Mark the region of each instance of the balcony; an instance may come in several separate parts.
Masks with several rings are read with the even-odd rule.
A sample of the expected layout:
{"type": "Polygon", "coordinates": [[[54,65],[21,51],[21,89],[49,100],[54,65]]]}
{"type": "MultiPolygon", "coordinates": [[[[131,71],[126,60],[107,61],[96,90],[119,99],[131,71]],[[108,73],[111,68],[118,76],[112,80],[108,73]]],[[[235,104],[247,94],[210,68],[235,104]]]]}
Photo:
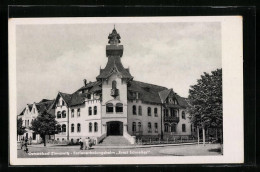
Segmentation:
{"type": "Polygon", "coordinates": [[[117,89],[111,89],[111,96],[115,97],[119,95],[119,90],[117,89]]]}
{"type": "Polygon", "coordinates": [[[169,117],[164,117],[164,122],[171,122],[169,123],[173,122],[178,123],[179,121],[179,117],[173,116],[167,116],[169,117]]]}

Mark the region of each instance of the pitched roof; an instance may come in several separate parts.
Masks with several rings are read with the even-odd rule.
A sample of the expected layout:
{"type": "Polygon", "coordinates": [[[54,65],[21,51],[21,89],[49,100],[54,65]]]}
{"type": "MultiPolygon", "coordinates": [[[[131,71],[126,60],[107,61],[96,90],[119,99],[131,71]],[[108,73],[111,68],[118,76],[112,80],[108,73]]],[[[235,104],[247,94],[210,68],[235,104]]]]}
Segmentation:
{"type": "Polygon", "coordinates": [[[73,106],[83,104],[85,102],[86,94],[73,93],[69,102],[68,106],[73,106]]]}
{"type": "Polygon", "coordinates": [[[109,58],[108,56],[108,61],[106,66],[105,68],[100,70],[100,74],[97,77],[97,79],[106,78],[108,77],[115,72],[114,69],[121,75],[122,75],[123,78],[127,78],[131,79],[133,78],[129,72],[129,70],[125,69],[122,64],[120,58],[122,57],[116,56],[110,56],[109,58]]]}
{"type": "Polygon", "coordinates": [[[17,116],[22,116],[24,113],[26,109],[25,107],[20,114],[17,116]]]}
{"type": "MultiPolygon", "coordinates": [[[[85,99],[87,95],[85,94],[81,94],[78,92],[76,92],[72,94],[69,94],[60,92],[59,91],[58,96],[59,94],[66,103],[68,107],[77,105],[82,104],[85,102],[85,99]]],[[[53,103],[52,106],[54,105],[53,103]]],[[[55,100],[56,102],[56,99],[55,100]]]]}
{"type": "Polygon", "coordinates": [[[42,113],[46,111],[47,111],[54,101],[55,100],[52,100],[42,99],[47,101],[40,101],[40,102],[35,104],[37,109],[38,113],[42,113]]]}
{"type": "Polygon", "coordinates": [[[178,95],[176,95],[177,100],[180,106],[185,108],[189,106],[188,101],[188,99],[183,97],[181,97],[178,95]]]}
{"type": "Polygon", "coordinates": [[[33,104],[28,104],[29,110],[31,111],[33,104]]]}
{"type": "Polygon", "coordinates": [[[100,87],[101,89],[100,85],[101,87],[101,82],[99,81],[94,81],[96,82],[91,82],[87,83],[87,84],[76,91],[77,92],[82,90],[89,89],[91,90],[92,88],[96,88],[100,87]]]}
{"type": "Polygon", "coordinates": [[[159,95],[161,99],[161,103],[165,103],[163,102],[165,101],[169,94],[172,90],[173,89],[167,89],[162,91],[161,92],[160,90],[159,95]]]}
{"type": "Polygon", "coordinates": [[[128,91],[128,99],[134,99],[134,98],[131,94],[131,92],[138,92],[139,94],[139,99],[140,99],[145,102],[154,103],[161,103],[161,100],[159,95],[158,92],[168,89],[165,87],[164,87],[147,83],[142,82],[133,80],[129,82],[128,91]]]}

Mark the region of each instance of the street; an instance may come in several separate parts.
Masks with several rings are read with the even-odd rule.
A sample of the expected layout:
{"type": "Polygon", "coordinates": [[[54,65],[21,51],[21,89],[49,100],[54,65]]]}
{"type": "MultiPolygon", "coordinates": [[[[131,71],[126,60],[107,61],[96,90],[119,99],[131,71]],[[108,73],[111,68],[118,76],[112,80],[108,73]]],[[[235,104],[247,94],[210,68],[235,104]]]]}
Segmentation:
{"type": "Polygon", "coordinates": [[[168,146],[162,147],[158,147],[136,148],[124,148],[120,149],[116,148],[104,148],[100,147],[96,148],[93,148],[89,150],[80,150],[79,147],[74,146],[52,147],[40,147],[28,146],[29,151],[30,152],[26,153],[18,147],[18,151],[17,149],[18,154],[18,158],[39,158],[62,157],[121,157],[128,156],[126,157],[133,156],[198,156],[209,155],[207,156],[216,155],[221,155],[220,150],[220,144],[206,144],[205,146],[196,144],[194,145],[168,146]]]}

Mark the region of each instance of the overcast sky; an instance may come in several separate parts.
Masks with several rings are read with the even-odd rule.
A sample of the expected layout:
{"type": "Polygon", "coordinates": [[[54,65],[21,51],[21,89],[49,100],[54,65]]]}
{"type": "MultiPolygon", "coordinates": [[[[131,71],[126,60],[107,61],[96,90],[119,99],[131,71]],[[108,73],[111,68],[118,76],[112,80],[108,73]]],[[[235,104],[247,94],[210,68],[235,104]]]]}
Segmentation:
{"type": "MultiPolygon", "coordinates": [[[[59,91],[67,93],[71,93],[83,86],[83,79],[85,78],[89,81],[95,81],[100,69],[105,67],[107,60],[105,53],[105,47],[108,41],[108,36],[111,32],[113,28],[113,24],[57,24],[48,25],[17,25],[16,36],[17,80],[17,106],[18,114],[28,103],[39,102],[42,98],[54,99],[59,91]]],[[[131,73],[135,80],[164,86],[171,88],[181,96],[187,97],[190,85],[194,85],[203,73],[221,68],[221,25],[217,22],[207,22],[202,23],[171,23],[119,24],[115,23],[116,29],[121,36],[121,44],[124,45],[124,53],[122,59],[124,67],[129,67],[131,73]]]]}

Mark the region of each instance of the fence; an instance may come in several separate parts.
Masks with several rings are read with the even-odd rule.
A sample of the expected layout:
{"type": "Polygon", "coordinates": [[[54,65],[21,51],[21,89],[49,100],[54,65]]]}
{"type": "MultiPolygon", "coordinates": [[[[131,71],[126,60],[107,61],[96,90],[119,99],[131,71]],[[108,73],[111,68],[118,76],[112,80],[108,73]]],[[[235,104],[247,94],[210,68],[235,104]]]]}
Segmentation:
{"type": "MultiPolygon", "coordinates": [[[[137,144],[142,145],[150,145],[167,144],[171,144],[188,143],[193,143],[198,142],[197,138],[193,137],[183,137],[179,136],[181,137],[165,138],[165,139],[150,137],[152,138],[138,138],[136,141],[137,144]]],[[[207,142],[209,142],[209,139],[204,140],[207,142]]],[[[200,142],[203,142],[203,139],[200,139],[200,142]]]]}

